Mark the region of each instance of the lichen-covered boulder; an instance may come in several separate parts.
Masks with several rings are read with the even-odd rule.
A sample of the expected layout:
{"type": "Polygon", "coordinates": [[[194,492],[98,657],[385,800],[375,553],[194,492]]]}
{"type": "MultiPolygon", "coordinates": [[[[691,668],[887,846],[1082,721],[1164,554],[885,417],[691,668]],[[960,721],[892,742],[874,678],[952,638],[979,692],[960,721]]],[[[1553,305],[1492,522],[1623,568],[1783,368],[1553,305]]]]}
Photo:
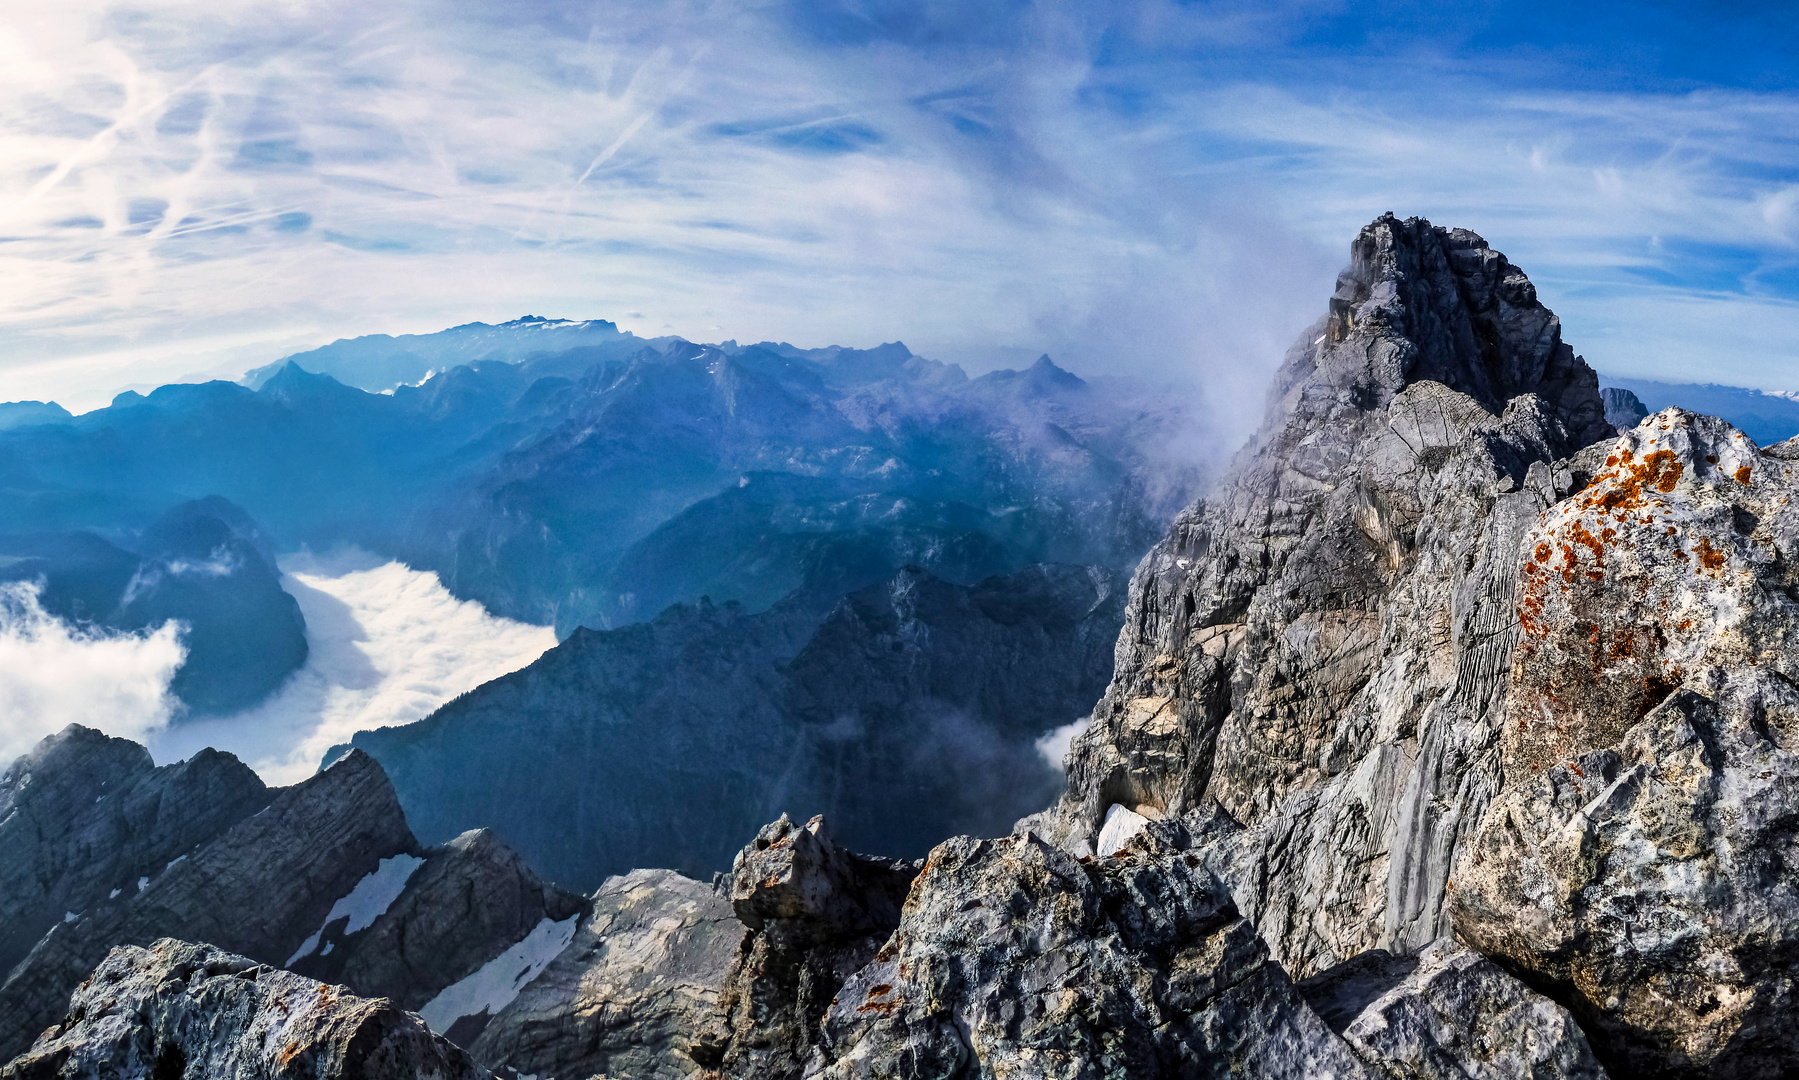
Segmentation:
{"type": "Polygon", "coordinates": [[[1799,465],[1759,448],[1723,421],[1671,409],[1652,416],[1609,446],[1586,487],[1546,513],[1526,540],[1518,603],[1522,634],[1513,659],[1509,708],[1500,743],[1505,783],[1454,870],[1451,908],[1456,934],[1570,1005],[1616,1076],[1789,1076],[1799,1055],[1799,1007],[1792,972],[1799,955],[1799,587],[1799,465]]]}

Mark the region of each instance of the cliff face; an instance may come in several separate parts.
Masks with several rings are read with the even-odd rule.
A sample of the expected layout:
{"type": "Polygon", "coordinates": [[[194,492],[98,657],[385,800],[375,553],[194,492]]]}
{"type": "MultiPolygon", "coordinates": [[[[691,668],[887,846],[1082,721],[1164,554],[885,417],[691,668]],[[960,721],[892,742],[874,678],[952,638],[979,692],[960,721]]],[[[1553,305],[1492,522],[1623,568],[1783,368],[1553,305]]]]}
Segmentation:
{"type": "Polygon", "coordinates": [[[1034,744],[1039,737],[1087,712],[1111,675],[1111,649],[1123,606],[1121,582],[1102,568],[1042,565],[964,587],[912,568],[841,598],[796,593],[768,611],[752,613],[734,604],[673,607],[651,622],[612,631],[581,630],[527,668],[477,688],[416,724],[356,734],[353,744],[378,759],[393,779],[410,821],[427,840],[491,825],[548,875],[585,889],[638,866],[666,867],[703,878],[727,866],[747,835],[778,814],[823,812],[856,848],[915,858],[956,832],[996,833],[1053,798],[1061,779],[1034,744]]]}
{"type": "Polygon", "coordinates": [[[1561,341],[1559,323],[1521,272],[1474,234],[1385,216],[1360,232],[1327,313],[1292,347],[1271,391],[1265,423],[1211,496],[1186,511],[1135,574],[1114,678],[1090,728],[1070,751],[1068,794],[1043,828],[1075,850],[1091,850],[1110,807],[1119,805],[1148,817],[1180,814],[1214,800],[1246,828],[1224,861],[1237,896],[1289,970],[1302,977],[1375,946],[1411,952],[1444,933],[1443,892],[1455,851],[1498,786],[1497,730],[1505,712],[1507,662],[1516,631],[1511,602],[1521,536],[1572,481],[1551,464],[1609,433],[1594,373],[1561,341]]]}

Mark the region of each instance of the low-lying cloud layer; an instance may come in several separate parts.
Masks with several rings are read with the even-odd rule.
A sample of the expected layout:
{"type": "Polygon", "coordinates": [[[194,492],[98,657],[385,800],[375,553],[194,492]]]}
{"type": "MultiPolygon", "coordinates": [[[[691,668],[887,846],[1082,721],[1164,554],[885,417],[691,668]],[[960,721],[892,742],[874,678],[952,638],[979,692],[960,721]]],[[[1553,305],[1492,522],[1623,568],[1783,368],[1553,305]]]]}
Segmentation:
{"type": "Polygon", "coordinates": [[[39,585],[33,582],[0,583],[0,770],[43,738],[74,722],[142,743],[166,727],[180,703],[167,691],[172,677],[185,658],[181,625],[172,621],[150,631],[136,633],[74,627],[45,611],[39,600],[39,585]]]}
{"type": "Polygon", "coordinates": [[[181,759],[208,745],[237,754],[273,785],[295,782],[313,773],[326,750],[360,730],[416,721],[450,699],[482,683],[527,665],[556,643],[553,630],[492,616],[478,602],[457,600],[433,574],[356,552],[323,559],[303,555],[283,557],[284,587],[297,598],[307,623],[310,658],[285,686],[262,705],[232,717],[174,725],[159,732],[149,745],[158,763],[181,759]]]}

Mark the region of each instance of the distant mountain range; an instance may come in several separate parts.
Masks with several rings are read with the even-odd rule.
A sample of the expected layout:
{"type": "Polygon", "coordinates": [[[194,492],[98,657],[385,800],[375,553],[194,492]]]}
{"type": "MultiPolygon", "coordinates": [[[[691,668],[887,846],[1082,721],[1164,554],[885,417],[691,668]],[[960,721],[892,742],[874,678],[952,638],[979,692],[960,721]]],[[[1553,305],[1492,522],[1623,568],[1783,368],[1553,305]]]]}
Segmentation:
{"type": "Polygon", "coordinates": [[[553,625],[567,641],[529,669],[481,688],[422,723],[357,737],[389,770],[428,843],[489,823],[560,879],[585,885],[633,864],[716,870],[760,822],[829,806],[851,842],[913,856],[957,830],[995,830],[1043,803],[1061,781],[1035,740],[1082,715],[1109,679],[1125,576],[1206,474],[1188,398],[1112,379],[1090,384],[1051,362],[974,377],[893,343],[866,350],[637,339],[608,323],[525,319],[416,336],[345,340],[252,373],[242,382],[166,386],[78,417],[41,402],[0,407],[0,579],[37,581],[45,609],[69,621],[131,631],[181,619],[190,653],[173,687],[193,716],[231,714],[271,692],[307,657],[304,623],[273,568],[276,551],[354,545],[438,574],[451,591],[506,616],[553,625]]]}
{"type": "Polygon", "coordinates": [[[1622,377],[1603,376],[1602,380],[1607,386],[1625,389],[1635,394],[1649,413],[1676,406],[1726,419],[1762,445],[1780,442],[1799,433],[1799,391],[1770,392],[1713,384],[1677,384],[1622,377]]]}

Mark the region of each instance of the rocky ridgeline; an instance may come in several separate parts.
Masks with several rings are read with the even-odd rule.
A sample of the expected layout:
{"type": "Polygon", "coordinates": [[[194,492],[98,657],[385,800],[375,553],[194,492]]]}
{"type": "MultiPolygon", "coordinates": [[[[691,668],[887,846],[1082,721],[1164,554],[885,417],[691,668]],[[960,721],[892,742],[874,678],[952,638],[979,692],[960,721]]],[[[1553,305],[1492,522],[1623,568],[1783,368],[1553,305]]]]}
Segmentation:
{"type": "MultiPolygon", "coordinates": [[[[108,900],[69,913],[29,953],[0,990],[11,1052],[53,1023],[9,1070],[19,1076],[76,1076],[117,1047],[120,1061],[251,1061],[253,1034],[300,978],[175,941],[152,948],[205,957],[161,975],[162,954],[141,947],[168,933],[344,980],[348,989],[308,989],[320,1002],[305,1031],[347,1031],[363,1015],[388,1010],[357,1048],[377,1044],[405,1057],[392,1075],[443,1075],[462,1061],[398,1008],[414,1007],[474,1061],[506,1077],[1781,1077],[1799,1061],[1799,441],[1763,447],[1713,418],[1668,409],[1619,433],[1620,404],[1602,399],[1527,279],[1477,236],[1387,215],[1358,236],[1328,315],[1301,337],[1270,393],[1267,421],[1207,500],[1187,510],[1135,574],[1115,674],[1090,727],[1073,743],[1065,796],[990,840],[960,836],[898,863],[851,853],[820,819],[767,825],[737,857],[730,872],[702,885],[665,870],[613,877],[579,903],[541,882],[488,836],[417,852],[374,762],[356,753],[294,789],[251,797],[236,821],[115,911],[108,900]],[[369,926],[349,898],[403,858],[417,860],[369,926]],[[420,941],[381,918],[433,928],[420,941]],[[248,904],[255,873],[271,900],[248,904]]],[[[38,912],[162,851],[86,873],[80,844],[51,837],[13,910],[38,912]]],[[[360,1075],[334,1064],[302,1075],[360,1075]]]]}

